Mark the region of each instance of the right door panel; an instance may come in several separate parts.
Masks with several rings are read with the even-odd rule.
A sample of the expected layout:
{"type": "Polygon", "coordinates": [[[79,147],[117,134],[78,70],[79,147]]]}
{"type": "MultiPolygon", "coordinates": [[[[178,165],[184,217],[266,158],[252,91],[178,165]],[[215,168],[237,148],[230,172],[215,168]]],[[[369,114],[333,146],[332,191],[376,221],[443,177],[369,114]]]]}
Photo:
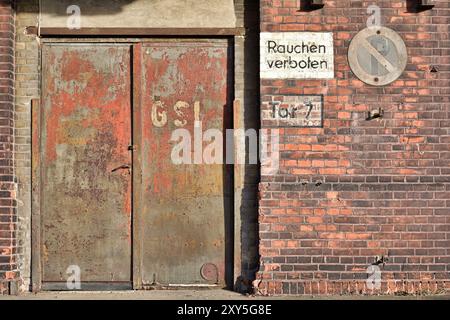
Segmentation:
{"type": "Polygon", "coordinates": [[[224,133],[231,123],[232,109],[230,90],[232,86],[230,70],[231,62],[230,46],[226,40],[215,41],[155,42],[144,44],[142,48],[141,109],[142,134],[138,141],[142,166],[141,204],[142,230],[141,276],[143,284],[223,284],[225,280],[227,248],[232,247],[230,225],[232,201],[232,171],[221,163],[206,164],[198,149],[200,144],[204,149],[211,143],[201,142],[202,136],[195,137],[194,122],[200,120],[203,134],[209,129],[217,129],[224,133]],[[185,136],[185,146],[189,152],[174,152],[185,160],[183,164],[176,164],[172,156],[174,148],[180,141],[171,141],[172,134],[178,129],[184,129],[185,136]],[[194,151],[197,145],[197,159],[194,151]]]}

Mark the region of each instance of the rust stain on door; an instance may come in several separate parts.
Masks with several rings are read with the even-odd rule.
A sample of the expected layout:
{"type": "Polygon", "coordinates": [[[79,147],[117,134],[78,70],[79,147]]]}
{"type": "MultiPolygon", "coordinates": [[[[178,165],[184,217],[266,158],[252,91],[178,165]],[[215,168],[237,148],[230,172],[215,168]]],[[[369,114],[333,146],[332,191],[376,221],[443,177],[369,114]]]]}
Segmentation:
{"type": "MultiPolygon", "coordinates": [[[[195,164],[194,147],[196,140],[194,132],[195,120],[201,122],[203,132],[209,129],[218,129],[225,135],[225,129],[230,125],[231,105],[230,91],[231,87],[229,68],[231,58],[228,41],[194,42],[167,42],[145,43],[142,50],[142,120],[141,153],[143,170],[142,185],[143,246],[142,261],[142,280],[144,284],[151,284],[155,281],[160,284],[193,284],[224,283],[227,234],[226,220],[230,218],[231,190],[231,175],[224,164],[205,164],[201,158],[199,163],[195,164]],[[178,143],[170,140],[173,131],[181,128],[185,129],[191,134],[191,164],[175,164],[171,157],[173,146],[178,143]],[[217,266],[218,277],[202,277],[202,268],[205,264],[217,266]]],[[[204,148],[208,144],[200,141],[204,148]]]]}
{"type": "Polygon", "coordinates": [[[66,269],[74,264],[81,268],[81,281],[86,282],[127,282],[131,280],[131,176],[129,170],[113,170],[125,165],[131,165],[131,155],[128,147],[131,142],[131,88],[130,47],[126,45],[83,45],[53,44],[43,46],[43,119],[41,144],[42,244],[45,254],[42,258],[43,272],[43,282],[58,282],[67,280],[66,269]]]}

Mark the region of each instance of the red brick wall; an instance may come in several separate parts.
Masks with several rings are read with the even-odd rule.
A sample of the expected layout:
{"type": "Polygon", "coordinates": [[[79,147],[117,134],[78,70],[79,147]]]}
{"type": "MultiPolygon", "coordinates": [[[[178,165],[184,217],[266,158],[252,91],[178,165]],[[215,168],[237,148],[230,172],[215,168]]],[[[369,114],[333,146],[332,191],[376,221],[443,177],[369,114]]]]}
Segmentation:
{"type": "Polygon", "coordinates": [[[14,131],[14,42],[15,36],[14,17],[14,13],[9,0],[0,0],[0,294],[7,292],[9,287],[8,283],[15,278],[15,271],[17,267],[15,261],[15,239],[16,213],[14,173],[13,167],[14,131]]]}
{"type": "Polygon", "coordinates": [[[259,287],[260,292],[291,294],[318,294],[375,293],[366,287],[367,267],[373,263],[377,255],[389,258],[384,266],[380,265],[383,280],[381,292],[439,293],[448,285],[450,264],[450,1],[436,0],[434,10],[420,13],[406,13],[406,0],[390,1],[324,0],[325,9],[307,13],[298,12],[299,0],[261,0],[261,29],[266,32],[301,31],[330,31],[334,32],[335,58],[335,79],[294,81],[261,80],[262,103],[270,102],[274,96],[282,94],[325,94],[323,129],[281,129],[281,167],[278,175],[262,176],[260,188],[260,244],[261,268],[258,276],[262,281],[259,287]],[[347,51],[351,40],[356,33],[366,27],[367,16],[366,9],[369,4],[378,4],[382,9],[382,24],[400,33],[408,49],[408,66],[400,79],[384,87],[372,87],[364,84],[351,73],[347,60],[347,51]],[[384,118],[370,121],[366,120],[368,111],[380,108],[385,110],[384,118]],[[434,65],[438,73],[429,72],[434,65]]]}

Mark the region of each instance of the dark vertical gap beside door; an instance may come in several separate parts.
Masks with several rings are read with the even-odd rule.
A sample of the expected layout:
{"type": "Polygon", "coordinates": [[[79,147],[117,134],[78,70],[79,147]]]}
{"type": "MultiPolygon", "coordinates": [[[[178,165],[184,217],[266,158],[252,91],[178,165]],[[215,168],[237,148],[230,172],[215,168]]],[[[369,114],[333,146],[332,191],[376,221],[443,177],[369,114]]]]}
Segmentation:
{"type": "Polygon", "coordinates": [[[229,201],[225,201],[224,215],[225,215],[225,259],[225,281],[227,289],[232,290],[234,286],[234,245],[235,241],[234,236],[235,230],[234,223],[235,219],[234,208],[235,199],[234,198],[234,168],[235,164],[227,164],[227,152],[234,152],[234,150],[227,150],[227,129],[234,129],[234,101],[235,97],[234,92],[234,43],[233,39],[229,39],[228,44],[227,77],[228,95],[224,118],[224,130],[223,134],[224,140],[223,144],[224,148],[224,173],[225,199],[229,199],[229,201]]]}

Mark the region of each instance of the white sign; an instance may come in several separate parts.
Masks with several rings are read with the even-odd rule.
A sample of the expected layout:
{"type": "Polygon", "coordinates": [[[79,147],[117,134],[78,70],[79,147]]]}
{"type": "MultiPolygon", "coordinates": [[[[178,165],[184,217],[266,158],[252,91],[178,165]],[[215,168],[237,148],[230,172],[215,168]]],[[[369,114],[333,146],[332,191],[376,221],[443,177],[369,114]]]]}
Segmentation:
{"type": "Polygon", "coordinates": [[[276,99],[266,103],[263,103],[262,110],[262,118],[264,126],[269,127],[323,127],[323,95],[277,95],[276,99]]]}
{"type": "Polygon", "coordinates": [[[359,32],[350,43],[348,55],[348,61],[353,73],[362,81],[368,84],[376,86],[383,86],[391,83],[398,79],[402,74],[406,67],[408,58],[406,45],[398,33],[386,27],[369,27],[359,32]]]}
{"type": "Polygon", "coordinates": [[[333,37],[333,33],[305,32],[280,32],[276,33],[262,32],[260,38],[260,66],[261,78],[266,79],[330,79],[334,78],[334,60],[333,37]]]}

